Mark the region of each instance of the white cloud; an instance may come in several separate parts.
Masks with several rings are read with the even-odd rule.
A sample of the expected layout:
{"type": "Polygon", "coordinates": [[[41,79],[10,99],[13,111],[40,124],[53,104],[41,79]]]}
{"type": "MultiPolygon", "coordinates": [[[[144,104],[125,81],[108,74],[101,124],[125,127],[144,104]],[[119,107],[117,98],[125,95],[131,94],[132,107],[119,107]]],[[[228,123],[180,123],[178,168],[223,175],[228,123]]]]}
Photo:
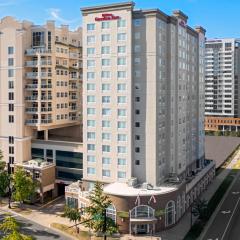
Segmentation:
{"type": "Polygon", "coordinates": [[[71,19],[71,20],[63,18],[62,16],[61,18],[60,12],[61,14],[61,10],[57,8],[49,8],[51,9],[47,9],[47,11],[53,19],[60,22],[64,24],[69,24],[73,23],[80,20],[78,19],[80,18],[75,19],[71,19]]]}

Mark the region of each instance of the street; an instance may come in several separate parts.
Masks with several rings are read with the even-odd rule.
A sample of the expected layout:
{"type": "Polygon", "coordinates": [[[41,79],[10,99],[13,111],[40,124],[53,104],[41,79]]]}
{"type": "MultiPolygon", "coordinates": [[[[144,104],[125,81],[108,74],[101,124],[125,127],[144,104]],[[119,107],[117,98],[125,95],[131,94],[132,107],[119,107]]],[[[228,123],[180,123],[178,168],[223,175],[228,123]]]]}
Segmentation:
{"type": "Polygon", "coordinates": [[[237,240],[239,239],[240,231],[239,224],[240,226],[240,180],[239,176],[238,176],[231,188],[228,194],[224,200],[215,217],[208,227],[207,231],[201,239],[204,240],[237,240]]]}
{"type": "MultiPolygon", "coordinates": [[[[22,234],[23,233],[29,235],[33,237],[38,240],[70,240],[71,238],[65,236],[49,228],[47,228],[36,223],[32,221],[26,219],[17,215],[13,215],[13,216],[21,225],[22,234]]],[[[4,213],[2,212],[0,212],[0,222],[2,221],[4,217],[4,213]]]]}

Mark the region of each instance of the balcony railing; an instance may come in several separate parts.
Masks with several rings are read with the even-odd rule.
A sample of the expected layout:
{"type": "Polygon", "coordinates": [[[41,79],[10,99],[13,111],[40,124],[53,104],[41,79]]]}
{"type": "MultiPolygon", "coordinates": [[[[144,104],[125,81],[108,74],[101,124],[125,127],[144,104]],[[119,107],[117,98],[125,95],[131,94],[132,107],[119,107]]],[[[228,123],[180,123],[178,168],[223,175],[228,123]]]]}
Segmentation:
{"type": "Polygon", "coordinates": [[[27,124],[25,125],[36,125],[38,123],[38,119],[27,119],[25,123],[27,124]]]}
{"type": "Polygon", "coordinates": [[[43,84],[42,83],[41,88],[52,88],[52,85],[50,84],[43,84]]]}
{"type": "Polygon", "coordinates": [[[41,100],[52,100],[52,96],[41,96],[41,100]]]}
{"type": "Polygon", "coordinates": [[[39,72],[41,73],[35,72],[27,72],[25,76],[27,77],[25,78],[31,78],[29,79],[34,78],[35,79],[39,77],[41,78],[50,77],[52,76],[52,73],[50,72],[39,72]]]}
{"type": "Polygon", "coordinates": [[[30,108],[26,108],[26,112],[29,113],[36,113],[38,110],[38,108],[34,107],[30,108]]]}
{"type": "Polygon", "coordinates": [[[42,54],[51,54],[51,50],[46,49],[42,48],[38,48],[40,49],[27,49],[25,52],[26,55],[30,55],[31,57],[31,55],[42,54]]]}
{"type": "Polygon", "coordinates": [[[26,89],[31,89],[29,90],[33,89],[37,89],[38,88],[38,84],[26,84],[26,89]]]}
{"type": "Polygon", "coordinates": [[[47,124],[52,123],[52,119],[41,119],[41,124],[47,124]]]}
{"type": "Polygon", "coordinates": [[[69,52],[69,57],[72,58],[79,58],[79,53],[71,52],[69,52]]]}
{"type": "MultiPolygon", "coordinates": [[[[35,61],[26,61],[25,64],[26,67],[36,67],[38,65],[38,61],[37,60],[35,61]]],[[[52,62],[49,60],[41,60],[39,65],[41,66],[45,65],[49,66],[47,65],[52,65],[52,62]]]]}
{"type": "Polygon", "coordinates": [[[41,112],[51,112],[52,110],[52,108],[41,108],[41,112]]]}
{"type": "Polygon", "coordinates": [[[38,96],[27,96],[26,95],[25,100],[30,101],[34,101],[38,100],[38,96]]]}

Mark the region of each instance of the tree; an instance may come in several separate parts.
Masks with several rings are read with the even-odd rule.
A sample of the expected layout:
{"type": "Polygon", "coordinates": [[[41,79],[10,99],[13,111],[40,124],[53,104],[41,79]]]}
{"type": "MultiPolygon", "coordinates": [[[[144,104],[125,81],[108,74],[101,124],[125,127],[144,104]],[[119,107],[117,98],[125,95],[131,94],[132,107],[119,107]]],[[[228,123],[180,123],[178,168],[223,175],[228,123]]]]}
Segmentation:
{"type": "Polygon", "coordinates": [[[32,240],[33,238],[31,237],[20,233],[20,228],[19,224],[16,220],[16,219],[10,216],[7,216],[0,225],[0,230],[2,230],[5,236],[1,239],[4,240],[32,240]]]}
{"type": "Polygon", "coordinates": [[[69,219],[71,221],[69,222],[74,222],[75,223],[76,231],[79,232],[79,227],[78,229],[77,223],[80,222],[82,216],[82,212],[77,208],[71,208],[67,206],[65,206],[64,211],[63,217],[65,217],[69,219]]]}
{"type": "Polygon", "coordinates": [[[89,206],[85,208],[85,213],[87,217],[88,218],[84,221],[84,225],[89,228],[93,229],[94,232],[107,233],[111,234],[115,232],[118,230],[117,226],[114,221],[110,218],[106,216],[106,210],[112,203],[109,197],[103,193],[103,184],[96,182],[93,190],[88,197],[90,202],[89,206]]]}
{"type": "Polygon", "coordinates": [[[13,181],[14,189],[13,196],[15,200],[20,202],[20,205],[25,201],[31,198],[35,193],[36,188],[36,184],[30,176],[27,176],[27,174],[23,168],[17,168],[14,174],[13,175],[13,181]]]}
{"type": "Polygon", "coordinates": [[[207,219],[208,217],[207,205],[207,201],[203,199],[204,200],[200,199],[199,199],[195,201],[192,208],[192,214],[197,217],[201,220],[207,219]]]}

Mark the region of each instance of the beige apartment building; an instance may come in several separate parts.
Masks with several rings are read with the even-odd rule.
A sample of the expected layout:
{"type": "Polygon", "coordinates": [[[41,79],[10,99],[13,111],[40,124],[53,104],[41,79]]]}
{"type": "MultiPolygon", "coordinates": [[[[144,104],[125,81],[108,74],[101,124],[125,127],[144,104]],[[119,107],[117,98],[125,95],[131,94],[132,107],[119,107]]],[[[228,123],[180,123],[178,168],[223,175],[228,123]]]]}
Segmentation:
{"type": "Polygon", "coordinates": [[[66,188],[66,201],[72,205],[82,206],[86,205],[88,192],[92,188],[95,181],[102,181],[105,185],[104,190],[111,198],[114,204],[107,209],[108,216],[118,223],[121,232],[130,233],[150,233],[174,226],[181,218],[192,203],[204,190],[214,177],[215,165],[212,161],[205,161],[204,136],[204,58],[205,30],[201,27],[192,28],[187,25],[188,17],[180,11],[174,11],[172,16],[167,15],[158,9],[134,10],[134,2],[128,2],[82,8],[83,18],[83,152],[83,181],[71,185],[66,188]],[[78,200],[73,199],[77,194],[78,200]]]}
{"type": "Polygon", "coordinates": [[[20,22],[11,17],[5,17],[0,22],[0,133],[0,148],[3,152],[4,160],[10,163],[13,171],[14,164],[22,164],[27,161],[32,159],[32,140],[37,139],[41,139],[45,140],[45,144],[50,148],[48,140],[52,135],[59,136],[63,135],[68,136],[71,132],[73,136],[81,136],[81,124],[82,104],[81,100],[82,90],[82,54],[81,29],[74,31],[69,31],[68,26],[62,25],[60,28],[56,27],[54,21],[47,21],[45,25],[39,26],[27,21],[20,22]]]}

